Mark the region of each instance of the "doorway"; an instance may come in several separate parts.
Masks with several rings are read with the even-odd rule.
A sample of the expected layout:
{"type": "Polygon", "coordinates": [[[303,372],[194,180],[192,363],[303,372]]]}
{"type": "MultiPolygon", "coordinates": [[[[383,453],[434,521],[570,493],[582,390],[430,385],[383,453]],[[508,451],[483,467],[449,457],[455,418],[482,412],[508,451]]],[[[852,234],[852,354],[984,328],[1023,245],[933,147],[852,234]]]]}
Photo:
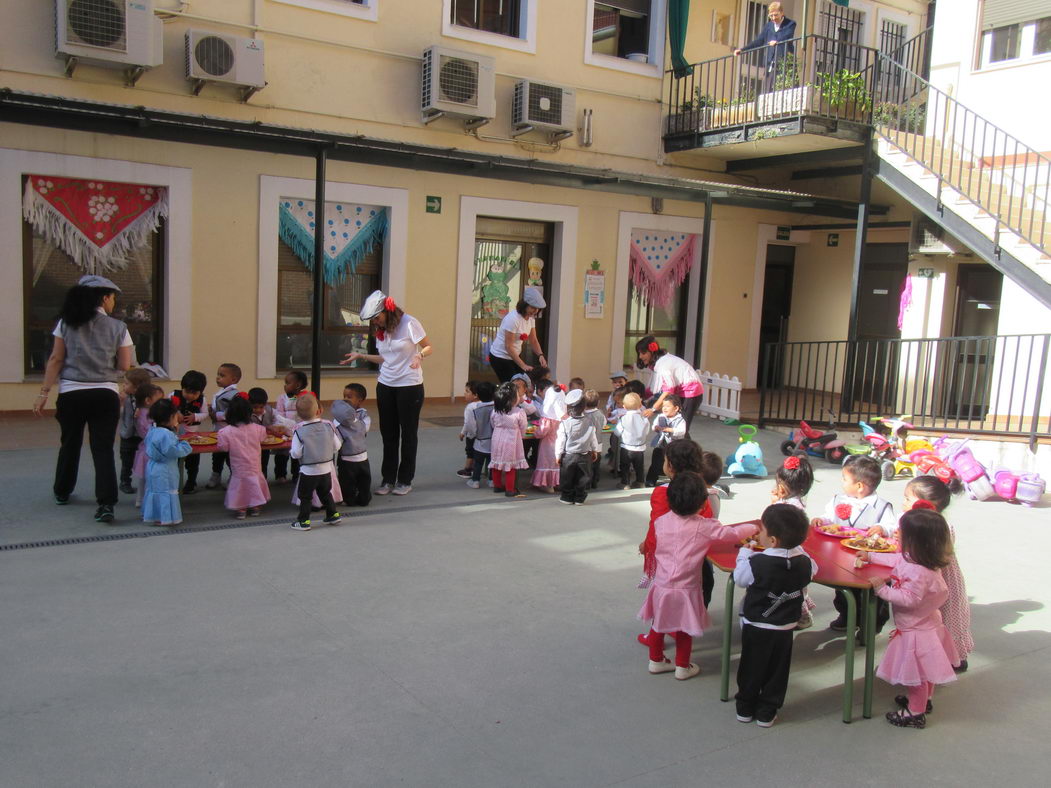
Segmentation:
{"type": "Polygon", "coordinates": [[[781,387],[783,380],[783,369],[781,364],[767,363],[766,348],[768,344],[786,342],[788,335],[788,324],[791,308],[795,253],[795,247],[768,243],[767,248],[760,325],[760,351],[761,387],[781,387]]]}
{"type": "Polygon", "coordinates": [[[953,355],[949,360],[949,381],[945,389],[943,416],[962,420],[981,420],[985,418],[992,380],[1003,275],[988,265],[980,264],[968,264],[958,266],[953,337],[970,338],[951,343],[953,355]]]}

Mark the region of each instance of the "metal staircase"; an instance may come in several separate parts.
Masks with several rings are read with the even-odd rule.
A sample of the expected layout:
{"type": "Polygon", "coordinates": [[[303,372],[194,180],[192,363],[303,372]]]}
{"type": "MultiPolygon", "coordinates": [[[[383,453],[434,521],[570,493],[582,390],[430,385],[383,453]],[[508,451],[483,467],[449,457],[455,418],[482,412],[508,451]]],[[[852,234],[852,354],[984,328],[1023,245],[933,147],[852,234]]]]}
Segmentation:
{"type": "Polygon", "coordinates": [[[872,120],[876,145],[876,177],[898,192],[917,209],[969,246],[975,254],[1014,280],[1051,309],[1051,223],[1048,216],[1048,201],[1051,196],[1051,160],[957,101],[890,56],[881,54],[877,65],[879,90],[872,120]]]}

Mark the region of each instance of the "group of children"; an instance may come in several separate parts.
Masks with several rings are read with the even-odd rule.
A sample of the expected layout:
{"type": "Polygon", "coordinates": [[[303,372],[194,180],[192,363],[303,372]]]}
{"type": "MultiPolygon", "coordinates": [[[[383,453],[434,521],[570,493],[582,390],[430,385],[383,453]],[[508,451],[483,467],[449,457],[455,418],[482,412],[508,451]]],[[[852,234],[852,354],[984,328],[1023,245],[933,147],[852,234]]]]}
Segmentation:
{"type": "MultiPolygon", "coordinates": [[[[703,473],[705,452],[689,439],[670,444],[663,460],[670,483],[653,490],[648,536],[638,548],[644,557],[643,588],[649,588],[638,618],[651,622],[650,631],[637,637],[649,650],[649,673],[673,672],[682,681],[701,672],[691,660],[692,638],[702,636],[709,623],[707,612],[714,577],[706,554],[713,545],[741,544],[733,573],[735,584],[747,589],[738,614],[742,628],[740,661],[737,674],[736,717],[742,723],[756,722],[761,728],[773,725],[787,693],[794,631],[812,626],[808,588],[819,567],[802,547],[811,526],[839,523],[871,536],[896,537],[901,549],[896,553],[858,552],[856,560],[891,567],[889,578],[874,579],[871,584],[879,600],[877,627],[882,627],[893,609],[895,629],[876,674],[888,682],[905,686],[908,692],[895,698],[897,708],[885,715],[891,725],[924,728],[935,685],[952,681],[967,668],[967,657],[974,646],[970,631],[969,603],[963,577],[953,552],[954,536],[942,514],[955,491],[933,476],[916,477],[906,486],[902,516],[895,516],[892,505],[875,493],[882,477],[877,463],[867,456],[852,457],[842,469],[842,491],[830,500],[821,519],[807,520],[806,498],[814,481],[813,471],[805,457],[789,456],[776,473],[771,503],[762,514],[760,525],[722,526],[703,473]],[[675,661],[664,655],[665,634],[675,637],[675,661]]],[[[845,604],[837,593],[834,603],[839,614],[829,627],[835,631],[846,630],[845,604]]]]}
{"type": "Polygon", "coordinates": [[[343,399],[332,403],[332,421],[323,420],[317,396],[307,390],[306,374],[296,369],[285,376],[283,393],[272,407],[265,389],[238,390],[242,370],[234,363],[220,364],[215,377],[218,389],[209,402],[205,397],[206,375],[193,369],[182,376],[180,387],[167,397],[148,372],[138,367],[125,373],[120,431],[120,491],[135,495],[144,521],[166,527],[182,522],[180,496],[196,492],[201,455],[192,453],[191,437],[209,426],[216,431],[216,450],[212,455],[212,473],[205,486],[210,489],[222,486],[222,468],[229,467],[224,504],[239,519],[258,515],[271,497],[266,475],[272,453],[277,485],[289,480],[289,465],[295,486],[292,501],[299,507],[293,530],[311,530],[311,512],[325,510],[325,524],[338,524],[341,520],[336,504],[366,506],[371,500],[371,475],[366,443],[371,420],[365,407],[366,389],[355,382],[344,387],[343,399]],[[263,448],[269,434],[292,438],[290,448],[278,451],[263,448]]]}
{"type": "Polygon", "coordinates": [[[610,443],[607,454],[610,472],[620,478],[620,489],[654,487],[664,469],[664,452],[672,442],[686,438],[686,423],[680,411],[681,402],[676,395],[666,395],[660,412],[651,421],[643,407],[646,386],[640,381],[629,381],[623,370],[614,370],[610,377],[613,388],[602,411],[598,391],[587,388],[582,378],[572,378],[566,387],[551,380],[549,369],[538,367],[498,385],[485,381],[467,381],[464,392],[466,404],[460,440],[465,442],[466,459],[464,467],[456,472],[471,488],[480,488],[489,468],[493,490],[514,498],[522,498],[520,472],[534,468],[529,484],[550,495],[558,490],[563,504],[584,504],[589,490],[598,487],[601,468],[602,436],[609,431],[610,443]],[[644,475],[645,451],[652,446],[650,469],[644,475]]]}

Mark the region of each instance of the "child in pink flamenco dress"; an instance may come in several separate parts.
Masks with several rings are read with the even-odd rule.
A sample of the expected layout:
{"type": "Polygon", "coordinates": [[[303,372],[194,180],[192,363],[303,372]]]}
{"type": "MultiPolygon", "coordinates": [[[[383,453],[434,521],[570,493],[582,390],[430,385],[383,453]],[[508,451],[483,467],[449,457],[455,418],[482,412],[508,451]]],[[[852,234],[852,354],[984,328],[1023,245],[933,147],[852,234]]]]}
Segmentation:
{"type": "Polygon", "coordinates": [[[260,512],[259,508],[270,500],[270,492],[261,468],[262,445],[267,433],[266,427],[251,422],[252,409],[245,392],[240,392],[229,404],[226,411],[226,426],[217,432],[217,449],[222,452],[228,452],[231,471],[224,502],[226,508],[235,511],[237,519],[244,519],[246,515],[257,516],[260,512]]]}
{"type": "Polygon", "coordinates": [[[948,597],[948,590],[940,570],[948,562],[952,549],[948,524],[927,501],[918,501],[901,519],[899,530],[902,553],[881,554],[860,552],[859,557],[893,569],[889,579],[877,578],[871,582],[878,596],[892,605],[895,628],[876,674],[889,683],[906,686],[907,694],[896,696],[895,701],[899,708],[886,714],[887,720],[897,727],[925,728],[927,714],[933,709],[931,701],[935,686],[956,680],[953,665],[957,658],[954,644],[942,621],[940,609],[948,597]]]}
{"type": "Polygon", "coordinates": [[[493,488],[495,493],[505,492],[507,497],[516,498],[524,498],[516,489],[517,470],[529,468],[525,456],[523,440],[527,424],[526,412],[517,406],[520,398],[518,389],[513,382],[508,381],[499,385],[493,398],[494,408],[491,416],[492,432],[490,466],[493,476],[493,488]]]}
{"type": "Polygon", "coordinates": [[[535,469],[531,481],[532,485],[546,493],[553,494],[559,485],[560,469],[556,461],[555,448],[559,423],[566,414],[564,395],[560,388],[549,380],[543,379],[536,382],[536,393],[543,396],[543,403],[540,409],[541,417],[535,428],[534,435],[539,442],[535,469]]]}
{"type": "Polygon", "coordinates": [[[700,667],[690,661],[693,637],[700,637],[710,624],[702,593],[701,567],[712,544],[738,542],[756,533],[759,529],[752,523],[732,527],[724,526],[716,520],[697,514],[707,500],[707,485],[697,472],[683,472],[675,475],[668,487],[667,497],[672,511],[659,517],[654,524],[656,540],[656,571],[645,601],[638,614],[639,619],[651,621],[651,629],[646,639],[650,651],[649,672],[654,674],[674,671],[678,680],[688,679],[700,673],[700,667]],[[664,634],[674,634],[676,645],[676,656],[674,664],[664,656],[664,634]]]}

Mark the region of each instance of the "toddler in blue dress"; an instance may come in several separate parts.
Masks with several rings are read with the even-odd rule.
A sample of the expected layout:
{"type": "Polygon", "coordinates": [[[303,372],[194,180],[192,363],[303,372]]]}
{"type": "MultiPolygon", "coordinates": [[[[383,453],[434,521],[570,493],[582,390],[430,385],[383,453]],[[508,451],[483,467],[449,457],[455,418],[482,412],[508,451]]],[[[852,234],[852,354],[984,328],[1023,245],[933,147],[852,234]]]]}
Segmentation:
{"type": "Polygon", "coordinates": [[[150,405],[149,418],[153,423],[144,440],[145,449],[148,460],[142,508],[143,521],[162,526],[169,526],[181,523],[182,519],[179,498],[179,479],[178,460],[192,453],[192,449],[189,443],[178,438],[175,434],[181,415],[170,399],[161,399],[150,405]]]}

